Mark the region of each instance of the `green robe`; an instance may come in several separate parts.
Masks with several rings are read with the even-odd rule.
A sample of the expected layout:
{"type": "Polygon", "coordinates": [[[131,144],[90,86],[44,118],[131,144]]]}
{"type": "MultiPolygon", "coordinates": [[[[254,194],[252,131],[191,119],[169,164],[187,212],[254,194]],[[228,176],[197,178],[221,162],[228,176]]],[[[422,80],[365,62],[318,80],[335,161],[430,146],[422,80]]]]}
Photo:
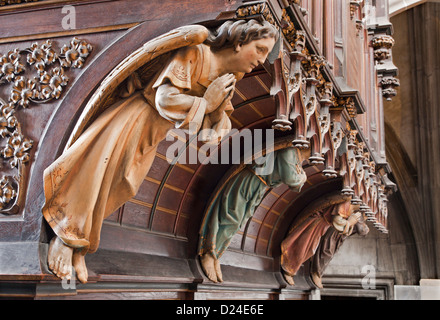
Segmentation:
{"type": "Polygon", "coordinates": [[[269,162],[274,168],[271,170],[266,170],[267,175],[256,175],[257,166],[248,166],[227,182],[206,210],[205,218],[201,226],[198,255],[202,255],[209,252],[215,257],[219,259],[230,243],[233,237],[243,226],[254,213],[256,208],[261,202],[265,194],[269,189],[274,188],[283,183],[296,190],[299,191],[307,179],[307,177],[301,165],[301,158],[299,150],[294,148],[280,149],[267,157],[274,160],[269,162]]]}

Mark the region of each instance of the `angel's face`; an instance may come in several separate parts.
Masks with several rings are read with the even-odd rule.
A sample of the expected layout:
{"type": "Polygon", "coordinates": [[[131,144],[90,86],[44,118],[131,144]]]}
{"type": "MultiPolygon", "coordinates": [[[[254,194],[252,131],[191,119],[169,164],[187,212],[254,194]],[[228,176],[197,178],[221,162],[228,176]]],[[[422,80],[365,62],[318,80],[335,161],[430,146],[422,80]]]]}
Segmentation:
{"type": "Polygon", "coordinates": [[[271,51],[275,43],[275,38],[263,38],[258,40],[254,40],[244,45],[238,45],[235,50],[235,55],[233,60],[234,66],[237,70],[233,71],[238,72],[250,73],[255,68],[259,65],[264,63],[264,62],[271,51]]]}

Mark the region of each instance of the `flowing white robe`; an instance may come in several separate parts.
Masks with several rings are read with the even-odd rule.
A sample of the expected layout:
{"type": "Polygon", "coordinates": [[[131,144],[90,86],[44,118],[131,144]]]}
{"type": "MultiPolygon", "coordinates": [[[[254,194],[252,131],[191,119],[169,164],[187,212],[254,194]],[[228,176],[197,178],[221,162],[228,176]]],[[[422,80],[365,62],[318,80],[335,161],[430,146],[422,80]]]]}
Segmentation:
{"type": "Polygon", "coordinates": [[[94,252],[98,247],[103,220],[136,194],[154,160],[158,144],[164,139],[171,128],[187,128],[191,125],[200,128],[213,128],[220,136],[230,131],[231,125],[228,115],[233,111],[232,104],[228,106],[218,122],[213,123],[205,112],[207,103],[203,96],[210,83],[214,80],[210,74],[211,51],[208,46],[202,44],[180,49],[172,56],[161,72],[154,76],[144,90],[116,103],[103,112],[86,130],[70,148],[44,171],[44,189],[46,201],[42,211],[45,218],[56,234],[66,245],[94,252]],[[159,106],[156,102],[156,89],[164,83],[170,83],[179,90],[182,96],[176,96],[167,106],[159,106]],[[195,97],[188,100],[188,96],[195,97]],[[193,103],[184,104],[189,101],[193,103]]]}

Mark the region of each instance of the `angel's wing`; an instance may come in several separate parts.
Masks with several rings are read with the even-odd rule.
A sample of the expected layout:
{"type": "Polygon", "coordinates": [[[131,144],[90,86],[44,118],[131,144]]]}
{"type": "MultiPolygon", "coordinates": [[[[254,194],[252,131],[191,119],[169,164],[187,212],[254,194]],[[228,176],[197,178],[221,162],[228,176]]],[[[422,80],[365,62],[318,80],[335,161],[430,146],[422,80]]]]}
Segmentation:
{"type": "Polygon", "coordinates": [[[207,39],[209,32],[206,27],[199,25],[189,25],[180,27],[147,42],[140,48],[125,59],[107,75],[86,105],[66,145],[65,150],[73,144],[89,124],[113,102],[117,99],[118,87],[126,80],[128,86],[132,86],[146,78],[161,65],[162,58],[166,58],[168,53],[174,50],[187,46],[196,45],[202,43],[207,39]],[[140,71],[141,77],[136,76],[131,79],[127,79],[138,70],[140,71]]]}

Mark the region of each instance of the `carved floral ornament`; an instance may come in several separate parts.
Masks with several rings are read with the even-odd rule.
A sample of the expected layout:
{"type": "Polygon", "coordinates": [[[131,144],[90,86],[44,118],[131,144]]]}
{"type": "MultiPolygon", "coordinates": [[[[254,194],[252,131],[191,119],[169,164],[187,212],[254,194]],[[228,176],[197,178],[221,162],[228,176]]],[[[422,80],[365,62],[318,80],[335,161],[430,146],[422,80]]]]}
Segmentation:
{"type": "Polygon", "coordinates": [[[54,48],[52,42],[48,40],[41,44],[35,43],[27,48],[21,49],[17,48],[4,54],[0,54],[0,86],[9,85],[10,89],[3,92],[9,93],[9,97],[5,98],[0,97],[0,134],[2,141],[0,152],[0,156],[9,162],[9,167],[17,172],[13,177],[3,173],[0,182],[0,212],[8,214],[16,213],[19,196],[19,187],[22,183],[24,171],[24,165],[30,161],[30,151],[33,145],[33,141],[25,137],[16,115],[20,108],[28,108],[34,103],[40,104],[48,102],[54,99],[59,99],[69,80],[64,71],[68,68],[81,68],[92,50],[92,46],[85,41],[74,38],[58,51],[54,48]],[[33,71],[34,75],[25,75],[33,71]]]}
{"type": "Polygon", "coordinates": [[[391,50],[395,43],[394,39],[391,36],[387,35],[380,35],[373,37],[372,42],[372,43],[374,50],[374,57],[376,61],[380,64],[383,64],[385,60],[390,59],[391,57],[391,50]]]}
{"type": "Polygon", "coordinates": [[[393,97],[397,95],[396,87],[400,86],[400,81],[396,78],[393,76],[386,76],[381,79],[379,83],[382,88],[382,93],[384,97],[385,97],[387,101],[391,101],[393,97]]]}
{"type": "MultiPolygon", "coordinates": [[[[280,63],[282,71],[274,74],[275,77],[271,91],[280,94],[279,90],[273,90],[275,86],[285,88],[285,99],[276,99],[277,104],[286,101],[284,106],[277,105],[277,117],[274,121],[274,129],[287,131],[285,123],[289,122],[288,130],[293,130],[295,138],[292,143],[294,147],[311,150],[309,162],[316,165],[325,164],[323,175],[329,179],[341,177],[345,186],[341,193],[352,196],[352,203],[361,204],[361,210],[377,229],[387,234],[385,209],[386,201],[385,188],[380,176],[377,172],[373,161],[366,148],[366,144],[358,139],[358,132],[351,129],[349,125],[344,129],[342,113],[348,116],[347,121],[357,118],[357,110],[354,98],[350,97],[338,97],[333,94],[333,84],[325,79],[322,69],[328,67],[328,61],[323,57],[309,52],[306,46],[305,31],[296,29],[288,13],[283,10],[279,28],[292,51],[287,53],[285,48],[283,57],[290,56],[290,64],[280,63]],[[292,103],[293,95],[300,95],[299,103],[292,103]],[[337,171],[335,162],[339,162],[339,168],[337,171]],[[284,82],[284,86],[279,84],[284,82]]],[[[266,2],[238,8],[237,15],[240,19],[260,14],[264,18],[269,17],[272,24],[275,20],[266,2]]],[[[389,38],[380,40],[376,39],[374,43],[378,46],[383,45],[389,46],[389,38]]],[[[351,4],[356,7],[361,6],[362,0],[351,4]]],[[[383,87],[387,85],[390,79],[383,79],[383,87]]],[[[289,2],[299,4],[299,1],[289,2]]]]}

